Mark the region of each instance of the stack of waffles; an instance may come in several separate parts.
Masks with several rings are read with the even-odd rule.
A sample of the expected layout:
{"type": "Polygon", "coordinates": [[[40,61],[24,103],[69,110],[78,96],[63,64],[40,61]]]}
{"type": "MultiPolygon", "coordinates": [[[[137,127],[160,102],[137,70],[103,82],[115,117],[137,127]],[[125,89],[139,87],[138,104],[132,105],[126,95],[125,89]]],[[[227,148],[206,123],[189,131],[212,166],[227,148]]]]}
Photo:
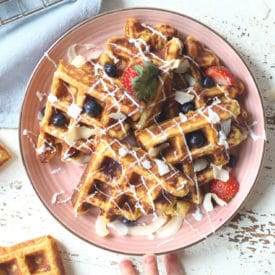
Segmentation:
{"type": "Polygon", "coordinates": [[[37,155],[41,162],[49,162],[59,150],[63,161],[72,160],[89,161],[72,198],[73,207],[78,214],[84,213],[92,207],[100,208],[100,216],[107,222],[124,218],[133,222],[143,215],[160,213],[166,217],[180,216],[185,217],[192,207],[202,203],[207,184],[217,177],[218,171],[225,171],[230,160],[230,150],[241,143],[246,137],[242,129],[248,114],[240,105],[239,99],[245,91],[243,83],[235,78],[233,83],[215,83],[211,85],[202,84],[207,69],[220,66],[221,62],[217,55],[192,36],[184,37],[175,29],[165,24],[160,24],[153,27],[139,22],[134,17],[126,21],[123,37],[111,37],[107,41],[105,50],[95,59],[77,59],[82,62],[60,60],[54,76],[41,124],[37,147],[37,155]],[[124,86],[125,71],[129,68],[145,62],[152,64],[158,71],[154,96],[141,98],[124,86]],[[92,99],[95,111],[92,115],[87,110],[86,103],[92,99]],[[194,133],[199,135],[200,145],[190,142],[194,133]],[[193,106],[188,112],[182,112],[182,108],[187,102],[193,106]],[[115,73],[106,71],[106,66],[115,66],[115,73]],[[58,123],[56,116],[62,117],[58,123]]]}

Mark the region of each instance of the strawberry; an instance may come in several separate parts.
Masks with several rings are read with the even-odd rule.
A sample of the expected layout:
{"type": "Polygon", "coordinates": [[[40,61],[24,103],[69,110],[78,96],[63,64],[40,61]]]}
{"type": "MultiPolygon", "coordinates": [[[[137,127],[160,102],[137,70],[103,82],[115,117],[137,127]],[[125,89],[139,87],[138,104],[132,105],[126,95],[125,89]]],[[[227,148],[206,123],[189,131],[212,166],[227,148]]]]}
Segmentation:
{"type": "Polygon", "coordinates": [[[132,95],[136,96],[139,100],[143,100],[145,101],[154,97],[157,91],[157,87],[159,70],[154,64],[148,61],[139,61],[126,68],[122,75],[121,81],[125,89],[132,95]]]}
{"type": "Polygon", "coordinates": [[[212,66],[208,68],[207,68],[205,72],[205,75],[212,78],[216,84],[225,85],[230,86],[235,85],[235,78],[234,76],[226,67],[222,66],[212,66]]]}
{"type": "Polygon", "coordinates": [[[234,177],[230,177],[228,181],[225,182],[220,180],[213,180],[210,184],[210,192],[213,193],[214,193],[220,198],[226,202],[228,202],[235,196],[239,189],[239,184],[235,178],[234,177]]]}

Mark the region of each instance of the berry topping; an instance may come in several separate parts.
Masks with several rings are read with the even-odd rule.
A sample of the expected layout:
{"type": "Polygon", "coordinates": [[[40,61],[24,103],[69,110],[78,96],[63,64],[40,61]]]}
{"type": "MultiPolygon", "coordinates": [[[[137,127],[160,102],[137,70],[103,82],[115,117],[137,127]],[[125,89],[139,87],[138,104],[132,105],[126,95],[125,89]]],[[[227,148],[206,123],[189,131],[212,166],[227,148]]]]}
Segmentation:
{"type": "Polygon", "coordinates": [[[121,79],[124,87],[129,93],[136,96],[139,100],[143,100],[145,101],[154,97],[157,91],[158,79],[159,69],[152,63],[148,61],[144,61],[142,62],[135,63],[126,68],[124,72],[121,79]]]}
{"type": "Polygon", "coordinates": [[[201,80],[201,84],[203,88],[209,88],[214,86],[215,84],[213,80],[210,76],[206,76],[201,80]]]}
{"type": "Polygon", "coordinates": [[[104,69],[104,72],[110,77],[115,77],[117,74],[117,70],[115,65],[113,64],[106,64],[103,69],[104,69]]]}
{"type": "Polygon", "coordinates": [[[234,177],[230,177],[228,181],[225,182],[220,180],[213,180],[210,184],[210,192],[213,193],[214,193],[220,198],[226,202],[228,202],[235,196],[239,189],[239,184],[235,178],[234,177]]]}
{"type": "Polygon", "coordinates": [[[96,102],[95,100],[91,99],[89,99],[84,105],[84,107],[85,113],[89,115],[89,116],[96,117],[101,114],[102,109],[101,105],[96,102]]]}
{"type": "Polygon", "coordinates": [[[136,224],[136,222],[134,221],[128,220],[128,219],[124,217],[121,219],[122,223],[124,223],[125,225],[132,226],[136,224]]]}
{"type": "Polygon", "coordinates": [[[208,68],[207,68],[205,72],[205,75],[212,78],[216,84],[225,85],[230,86],[235,85],[235,78],[234,76],[226,67],[222,66],[212,66],[208,68]]]}
{"type": "Polygon", "coordinates": [[[237,160],[235,156],[231,154],[229,156],[229,161],[228,166],[231,168],[235,167],[235,166],[237,162],[237,160]]]}
{"type": "Polygon", "coordinates": [[[181,105],[180,110],[181,113],[185,114],[189,112],[190,111],[194,111],[196,109],[195,106],[194,102],[190,101],[190,102],[185,103],[181,105]]]}
{"type": "Polygon", "coordinates": [[[67,120],[66,116],[62,113],[60,112],[56,112],[58,113],[55,113],[51,119],[51,124],[55,126],[60,127],[65,126],[67,124],[67,120]]]}
{"type": "Polygon", "coordinates": [[[190,133],[186,135],[186,139],[187,139],[188,146],[193,147],[199,147],[203,146],[206,140],[205,141],[205,137],[202,131],[198,130],[199,131],[195,131],[190,133]]]}

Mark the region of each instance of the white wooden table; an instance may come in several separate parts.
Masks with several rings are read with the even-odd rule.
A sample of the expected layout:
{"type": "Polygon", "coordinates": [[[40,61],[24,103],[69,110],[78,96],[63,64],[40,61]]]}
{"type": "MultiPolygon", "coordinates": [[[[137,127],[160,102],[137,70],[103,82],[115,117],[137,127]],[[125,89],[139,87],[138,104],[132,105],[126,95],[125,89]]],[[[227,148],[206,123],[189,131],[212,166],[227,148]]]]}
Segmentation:
{"type": "MultiPolygon", "coordinates": [[[[187,275],[213,274],[211,275],[228,274],[275,274],[275,169],[273,161],[275,157],[275,102],[265,99],[264,103],[267,122],[267,149],[262,170],[255,189],[234,219],[215,234],[198,244],[184,250],[180,254],[187,275]]],[[[62,227],[51,215],[39,200],[32,187],[22,164],[19,149],[17,129],[0,129],[0,140],[6,144],[12,151],[13,159],[0,170],[0,245],[7,245],[45,234],[50,234],[57,238],[62,244],[61,251],[67,273],[73,275],[104,274],[118,274],[118,262],[126,256],[108,252],[93,246],[81,240],[62,227]]],[[[205,1],[201,0],[189,1],[171,0],[167,1],[145,0],[140,1],[104,0],[101,11],[107,11],[111,9],[139,6],[158,7],[172,10],[183,13],[195,18],[208,25],[221,34],[236,48],[249,66],[259,85],[261,92],[265,97],[268,90],[275,89],[275,2],[271,0],[257,0],[205,1]]],[[[140,267],[141,257],[129,257],[140,267]]],[[[162,256],[159,258],[161,273],[165,275],[162,256]]]]}

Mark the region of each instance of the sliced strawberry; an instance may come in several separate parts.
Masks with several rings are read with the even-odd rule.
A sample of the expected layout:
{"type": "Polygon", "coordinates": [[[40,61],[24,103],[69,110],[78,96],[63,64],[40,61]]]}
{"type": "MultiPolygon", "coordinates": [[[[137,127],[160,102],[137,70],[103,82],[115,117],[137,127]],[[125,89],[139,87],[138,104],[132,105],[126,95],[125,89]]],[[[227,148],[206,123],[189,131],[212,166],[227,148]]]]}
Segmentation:
{"type": "Polygon", "coordinates": [[[148,61],[138,61],[135,63],[130,65],[123,73],[121,80],[124,87],[130,94],[135,96],[139,99],[145,101],[155,96],[157,89],[158,78],[159,70],[154,64],[148,61]]]}
{"type": "Polygon", "coordinates": [[[213,180],[210,184],[210,192],[213,193],[214,193],[220,198],[226,202],[229,202],[236,194],[239,190],[239,184],[235,178],[234,177],[230,177],[228,181],[225,182],[220,180],[213,180]]]}
{"type": "Polygon", "coordinates": [[[230,86],[235,85],[235,83],[236,81],[234,76],[226,67],[222,66],[212,66],[208,68],[207,68],[205,72],[205,75],[211,77],[214,81],[217,84],[230,86]]]}

